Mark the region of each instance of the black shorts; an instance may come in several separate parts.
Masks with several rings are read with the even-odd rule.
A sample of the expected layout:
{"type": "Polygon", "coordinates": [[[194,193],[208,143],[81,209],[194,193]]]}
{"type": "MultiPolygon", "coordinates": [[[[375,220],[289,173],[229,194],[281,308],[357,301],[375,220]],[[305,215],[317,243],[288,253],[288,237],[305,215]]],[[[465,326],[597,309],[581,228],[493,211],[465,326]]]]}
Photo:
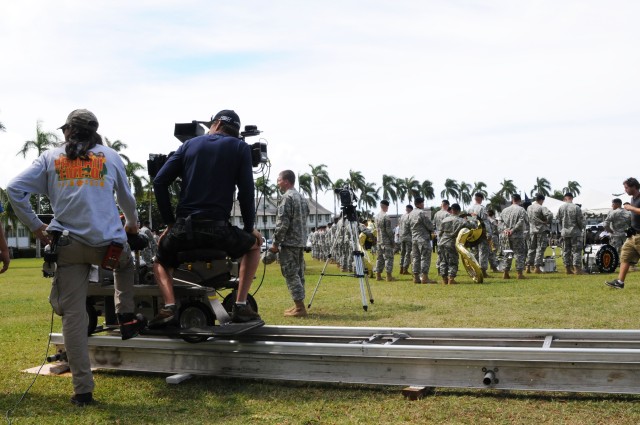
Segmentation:
{"type": "Polygon", "coordinates": [[[165,267],[176,268],[181,264],[177,256],[177,252],[201,249],[211,249],[225,251],[230,258],[240,258],[250,250],[256,243],[256,237],[252,234],[245,231],[235,226],[227,225],[211,226],[194,222],[190,234],[189,234],[183,221],[179,220],[166,236],[162,238],[158,246],[157,261],[165,267]]]}

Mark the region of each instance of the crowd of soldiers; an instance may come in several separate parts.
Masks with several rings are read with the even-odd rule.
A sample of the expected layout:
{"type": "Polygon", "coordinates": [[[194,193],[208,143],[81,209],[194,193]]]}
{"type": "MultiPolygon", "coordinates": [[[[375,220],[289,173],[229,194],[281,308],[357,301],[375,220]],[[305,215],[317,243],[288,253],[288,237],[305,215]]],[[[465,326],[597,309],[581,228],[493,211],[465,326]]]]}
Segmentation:
{"type": "MultiPolygon", "coordinates": [[[[436,271],[444,283],[455,284],[459,258],[455,248],[455,237],[462,227],[483,227],[483,235],[470,250],[474,254],[485,278],[490,277],[487,272],[502,273],[502,279],[511,279],[512,258],[515,262],[516,279],[524,279],[527,273],[539,274],[545,272],[545,251],[553,241],[561,246],[563,264],[567,274],[585,274],[582,266],[585,228],[584,217],[579,205],[573,203],[573,194],[566,192],[556,217],[544,206],[545,196],[538,193],[532,201],[524,205],[520,195],[514,194],[511,199],[511,204],[499,213],[482,205],[485,197],[481,192],[474,195],[475,203],[464,212],[459,211],[459,205],[454,212],[449,201],[443,200],[440,209],[431,217],[431,213],[424,209],[424,198],[415,198],[415,206],[407,205],[404,213],[398,217],[393,240],[389,240],[387,211],[388,201],[381,201],[381,210],[372,222],[353,223],[339,218],[325,226],[321,226],[310,234],[312,257],[323,262],[330,258],[344,272],[353,272],[354,240],[367,254],[369,247],[379,255],[376,265],[365,256],[365,266],[376,273],[377,280],[384,280],[382,273],[386,273],[386,281],[393,281],[393,254],[400,253],[400,275],[413,275],[413,283],[436,283],[428,276],[432,252],[437,252],[436,271]],[[557,219],[558,235],[552,235],[552,222],[557,219]],[[381,226],[385,229],[384,234],[380,233],[381,226]]],[[[612,202],[612,208],[604,222],[603,241],[613,246],[619,254],[630,224],[631,214],[623,208],[621,200],[616,198],[612,202]]]]}

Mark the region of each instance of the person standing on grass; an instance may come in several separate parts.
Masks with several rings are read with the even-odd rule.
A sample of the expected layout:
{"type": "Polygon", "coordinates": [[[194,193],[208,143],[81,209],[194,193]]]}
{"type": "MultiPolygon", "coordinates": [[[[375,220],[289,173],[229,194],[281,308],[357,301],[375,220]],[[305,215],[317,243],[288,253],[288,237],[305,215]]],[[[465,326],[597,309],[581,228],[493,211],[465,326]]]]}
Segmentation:
{"type": "MultiPolygon", "coordinates": [[[[3,264],[0,270],[0,274],[5,272],[8,268],[10,263],[10,254],[7,242],[2,224],[0,222],[0,260],[3,264]]],[[[4,211],[0,202],[0,213],[4,212],[4,211]]]]}
{"type": "Polygon", "coordinates": [[[625,277],[630,268],[631,264],[636,264],[640,259],[640,184],[636,178],[628,178],[623,183],[625,191],[632,199],[630,203],[624,205],[624,209],[632,214],[631,219],[631,226],[629,235],[621,249],[620,259],[621,263],[618,278],[614,280],[605,282],[606,285],[616,289],[623,289],[625,277]]]}
{"type": "Polygon", "coordinates": [[[309,213],[308,203],[295,188],[295,173],[290,170],[284,170],[277,176],[277,186],[283,195],[278,206],[272,244],[268,251],[279,254],[281,271],[295,305],[284,311],[284,316],[291,317],[306,317],[307,313],[304,302],[305,296],[304,257],[304,249],[307,238],[307,229],[306,225],[309,213]]]}

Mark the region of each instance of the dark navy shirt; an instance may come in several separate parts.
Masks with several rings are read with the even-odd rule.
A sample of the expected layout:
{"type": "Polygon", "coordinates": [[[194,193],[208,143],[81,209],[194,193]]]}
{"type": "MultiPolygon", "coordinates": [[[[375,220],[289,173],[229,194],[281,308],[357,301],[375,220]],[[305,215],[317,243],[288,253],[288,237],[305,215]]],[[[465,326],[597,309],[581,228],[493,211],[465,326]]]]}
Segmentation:
{"type": "MultiPolygon", "coordinates": [[[[640,232],[640,214],[636,214],[634,211],[632,214],[632,226],[636,231],[640,232]]],[[[636,208],[640,208],[640,196],[639,194],[636,198],[632,198],[630,204],[636,208]]]]}
{"type": "Polygon", "coordinates": [[[176,178],[181,177],[181,189],[176,214],[179,218],[193,215],[197,217],[218,220],[228,220],[232,209],[235,188],[238,187],[238,197],[245,231],[252,232],[255,218],[254,203],[254,187],[250,146],[240,139],[222,134],[208,134],[188,140],[170,156],[153,181],[155,194],[161,216],[166,224],[173,224],[175,220],[170,201],[169,186],[176,178]]]}

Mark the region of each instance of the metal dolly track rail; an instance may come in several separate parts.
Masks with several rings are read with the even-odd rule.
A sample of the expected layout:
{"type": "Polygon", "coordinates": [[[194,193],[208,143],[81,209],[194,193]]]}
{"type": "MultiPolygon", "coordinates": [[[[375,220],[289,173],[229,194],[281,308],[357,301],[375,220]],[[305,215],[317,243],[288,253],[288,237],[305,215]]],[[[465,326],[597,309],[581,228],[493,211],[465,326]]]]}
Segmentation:
{"type": "MultiPolygon", "coordinates": [[[[195,345],[176,339],[145,336],[123,341],[117,336],[93,336],[89,338],[90,355],[93,368],[106,369],[258,379],[436,387],[476,388],[640,394],[640,331],[624,330],[500,329],[462,329],[265,326],[247,335],[230,338],[217,338],[195,345]]],[[[62,334],[52,334],[52,343],[63,350],[62,334]]]]}

